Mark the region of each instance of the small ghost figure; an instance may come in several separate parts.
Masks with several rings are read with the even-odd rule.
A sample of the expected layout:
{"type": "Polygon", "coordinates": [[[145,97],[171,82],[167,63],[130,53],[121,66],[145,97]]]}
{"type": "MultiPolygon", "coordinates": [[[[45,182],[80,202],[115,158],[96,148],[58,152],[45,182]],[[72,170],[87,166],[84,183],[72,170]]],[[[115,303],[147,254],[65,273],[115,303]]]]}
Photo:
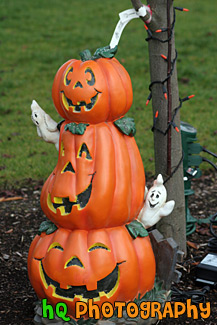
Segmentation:
{"type": "Polygon", "coordinates": [[[59,131],[57,128],[57,123],[47,114],[45,112],[38,104],[35,100],[33,100],[31,106],[32,113],[31,116],[33,122],[37,127],[37,132],[38,136],[43,138],[46,142],[53,143],[54,143],[57,150],[59,150],[59,131]]]}
{"type": "Polygon", "coordinates": [[[143,225],[146,229],[154,225],[163,217],[169,215],[172,211],[174,207],[175,203],[176,202],[172,200],[166,203],[167,193],[166,189],[163,184],[163,178],[161,174],[159,174],[153,185],[148,192],[146,190],[145,193],[145,201],[144,205],[139,214],[138,219],[143,225]]]}

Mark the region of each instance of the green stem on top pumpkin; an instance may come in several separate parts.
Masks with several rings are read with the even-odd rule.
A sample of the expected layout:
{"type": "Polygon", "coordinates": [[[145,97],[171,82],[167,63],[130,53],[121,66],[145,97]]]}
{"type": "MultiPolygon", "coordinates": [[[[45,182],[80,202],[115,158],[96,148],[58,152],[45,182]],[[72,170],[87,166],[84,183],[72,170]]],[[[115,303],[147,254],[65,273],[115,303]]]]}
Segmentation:
{"type": "Polygon", "coordinates": [[[114,48],[110,48],[110,46],[104,46],[106,47],[98,48],[92,56],[90,51],[89,49],[83,50],[85,51],[80,52],[80,56],[82,61],[93,60],[101,58],[113,58],[115,55],[117,51],[118,47],[116,45],[114,48]]]}

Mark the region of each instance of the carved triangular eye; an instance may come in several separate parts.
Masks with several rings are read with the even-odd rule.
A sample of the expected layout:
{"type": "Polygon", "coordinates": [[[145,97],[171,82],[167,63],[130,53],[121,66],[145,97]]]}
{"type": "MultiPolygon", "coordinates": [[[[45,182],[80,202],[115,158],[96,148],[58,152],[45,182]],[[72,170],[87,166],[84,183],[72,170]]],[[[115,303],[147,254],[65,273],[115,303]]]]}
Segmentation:
{"type": "Polygon", "coordinates": [[[92,158],[90,154],[89,150],[86,144],[84,143],[83,143],[80,148],[78,153],[78,157],[82,157],[82,153],[85,152],[86,154],[86,159],[91,160],[92,160],[92,158]]]}
{"type": "Polygon", "coordinates": [[[61,173],[64,173],[68,171],[74,173],[75,173],[75,171],[71,163],[72,162],[68,162],[64,167],[61,173]]]}

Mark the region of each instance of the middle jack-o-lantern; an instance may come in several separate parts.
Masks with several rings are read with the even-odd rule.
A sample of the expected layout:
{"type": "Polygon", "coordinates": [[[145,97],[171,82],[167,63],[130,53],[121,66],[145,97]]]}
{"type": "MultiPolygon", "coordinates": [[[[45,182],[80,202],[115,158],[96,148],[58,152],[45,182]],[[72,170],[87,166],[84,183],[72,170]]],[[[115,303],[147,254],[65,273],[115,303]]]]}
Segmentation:
{"type": "Polygon", "coordinates": [[[59,155],[57,166],[44,185],[41,195],[41,206],[47,217],[57,225],[64,228],[73,229],[95,229],[119,226],[131,221],[137,217],[144,203],[145,177],[142,160],[134,138],[123,134],[116,128],[112,122],[101,123],[94,125],[89,125],[83,135],[73,134],[67,128],[67,120],[61,126],[60,134],[59,155]]]}
{"type": "Polygon", "coordinates": [[[59,302],[63,302],[67,304],[69,316],[75,317],[75,302],[80,301],[87,302],[89,298],[100,307],[104,302],[127,301],[132,300],[137,297],[139,293],[142,295],[151,290],[154,284],[155,274],[155,260],[149,237],[142,237],[132,238],[125,226],[87,231],[85,230],[75,230],[73,231],[61,228],[49,235],[43,234],[36,236],[31,245],[28,258],[28,272],[31,283],[37,294],[40,299],[47,298],[49,303],[54,306],[59,302]]]}

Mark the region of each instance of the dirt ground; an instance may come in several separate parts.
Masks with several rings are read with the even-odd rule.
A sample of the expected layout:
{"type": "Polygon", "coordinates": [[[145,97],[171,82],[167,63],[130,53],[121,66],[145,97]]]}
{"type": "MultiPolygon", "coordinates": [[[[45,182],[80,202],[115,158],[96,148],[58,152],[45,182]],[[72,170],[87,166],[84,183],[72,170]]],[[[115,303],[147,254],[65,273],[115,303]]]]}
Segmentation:
{"type": "MultiPolygon", "coordinates": [[[[34,304],[37,299],[28,279],[27,270],[27,262],[28,250],[31,243],[38,230],[40,223],[46,219],[40,207],[40,193],[43,182],[36,182],[29,179],[17,190],[12,189],[8,190],[0,190],[0,202],[0,270],[1,274],[0,289],[0,324],[5,325],[16,324],[14,325],[27,324],[31,324],[34,317],[34,304]],[[18,199],[14,200],[16,196],[18,199]]],[[[195,232],[188,236],[188,253],[183,263],[177,265],[177,269],[182,272],[182,277],[180,282],[175,287],[188,292],[192,290],[202,290],[195,284],[195,272],[196,266],[209,251],[207,246],[208,240],[212,237],[207,224],[198,225],[195,232]]],[[[214,171],[210,171],[199,179],[193,181],[192,186],[196,193],[189,198],[189,206],[192,216],[199,218],[205,218],[216,213],[217,201],[217,186],[214,171]]],[[[159,324],[217,324],[217,288],[212,288],[205,296],[205,301],[211,303],[211,316],[207,319],[192,320],[184,315],[177,320],[173,319],[167,319],[159,322],[159,324]]]]}

